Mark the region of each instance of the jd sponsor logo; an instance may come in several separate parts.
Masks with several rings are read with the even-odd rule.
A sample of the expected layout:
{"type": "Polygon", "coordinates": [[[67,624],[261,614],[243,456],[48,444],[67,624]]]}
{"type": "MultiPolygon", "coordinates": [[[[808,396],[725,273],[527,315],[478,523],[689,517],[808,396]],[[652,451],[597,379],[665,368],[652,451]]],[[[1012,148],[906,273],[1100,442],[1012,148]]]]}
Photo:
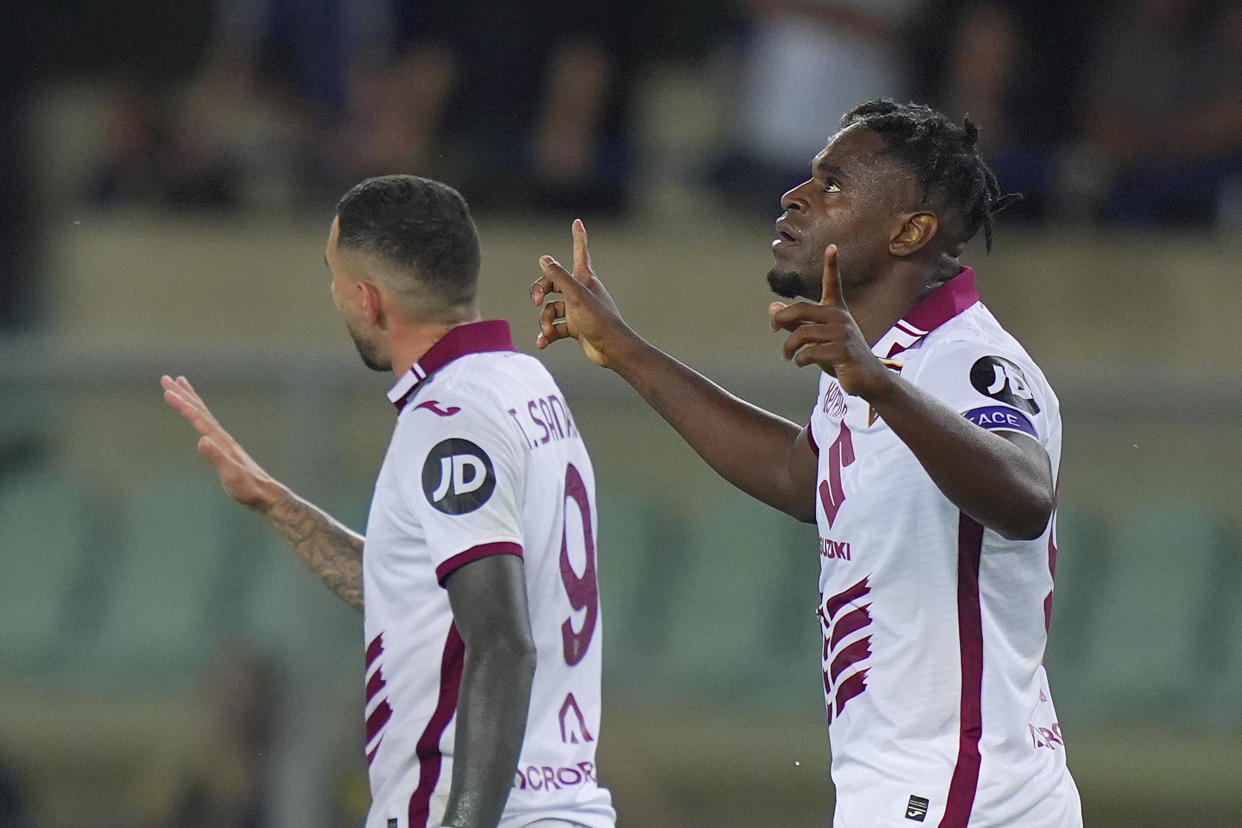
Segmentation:
{"type": "Polygon", "coordinates": [[[1014,363],[999,356],[985,356],[975,361],[970,371],[970,380],[973,387],[981,394],[1032,414],[1038,414],[1040,410],[1030,386],[1021,368],[1014,363]]]}
{"type": "Polygon", "coordinates": [[[451,438],[442,441],[431,449],[423,466],[421,480],[425,496],[433,507],[446,514],[459,515],[476,510],[488,500],[495,489],[496,479],[492,462],[484,450],[469,440],[451,438]]]}

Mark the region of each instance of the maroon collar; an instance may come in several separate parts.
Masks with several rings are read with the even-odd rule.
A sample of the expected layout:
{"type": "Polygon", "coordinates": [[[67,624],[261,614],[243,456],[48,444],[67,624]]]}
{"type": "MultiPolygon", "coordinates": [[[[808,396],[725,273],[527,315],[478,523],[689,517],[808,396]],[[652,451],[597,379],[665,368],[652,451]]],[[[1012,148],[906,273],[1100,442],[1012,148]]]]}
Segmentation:
{"type": "Polygon", "coordinates": [[[978,302],[979,298],[975,285],[973,267],[962,267],[956,276],[937,288],[893,326],[876,344],[872,349],[879,357],[889,359],[911,347],[925,336],[978,302]]]}
{"type": "Polygon", "coordinates": [[[503,351],[514,351],[509,324],[506,320],[488,320],[456,326],[451,329],[427,351],[389,391],[388,396],[400,413],[423,382],[437,371],[460,357],[476,353],[503,351]]]}

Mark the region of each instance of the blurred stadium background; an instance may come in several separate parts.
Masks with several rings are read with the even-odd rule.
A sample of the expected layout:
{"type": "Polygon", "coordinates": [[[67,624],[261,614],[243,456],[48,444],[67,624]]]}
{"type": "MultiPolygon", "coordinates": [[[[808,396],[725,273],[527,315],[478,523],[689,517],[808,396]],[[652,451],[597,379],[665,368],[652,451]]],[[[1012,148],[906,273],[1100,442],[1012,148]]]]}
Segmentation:
{"type": "MultiPolygon", "coordinates": [[[[1242,3],[1165,0],[1079,4],[1059,11],[1017,2],[662,2],[573,17],[569,4],[480,3],[468,19],[429,3],[132,1],[5,9],[0,147],[0,561],[0,826],[357,826],[368,802],[361,746],[361,622],[302,570],[252,516],[228,503],[157,386],[160,373],[189,375],[229,429],[273,472],[359,529],[391,425],[386,378],[363,371],[329,301],[321,253],[336,196],[363,174],[400,168],[448,179],[475,205],[484,248],[483,309],[512,320],[519,347],[533,351],[535,316],[524,293],[540,253],[568,256],[569,217],[587,218],[597,267],[638,331],[740,395],[801,422],[813,400],[815,377],[784,364],[766,322],[768,242],[780,192],[798,181],[832,121],[860,92],[915,96],[980,119],[1002,181],[1030,198],[999,223],[994,253],[971,247],[985,300],[1043,366],[1061,398],[1065,429],[1057,583],[1047,664],[1088,826],[1234,826],[1242,812],[1242,325],[1242,166],[1242,3]],[[357,25],[309,31],[348,7],[357,25]]],[[[832,798],[817,665],[815,533],[731,492],[623,384],[564,345],[547,354],[594,455],[599,490],[607,678],[600,770],[626,826],[827,826],[832,798]]]]}

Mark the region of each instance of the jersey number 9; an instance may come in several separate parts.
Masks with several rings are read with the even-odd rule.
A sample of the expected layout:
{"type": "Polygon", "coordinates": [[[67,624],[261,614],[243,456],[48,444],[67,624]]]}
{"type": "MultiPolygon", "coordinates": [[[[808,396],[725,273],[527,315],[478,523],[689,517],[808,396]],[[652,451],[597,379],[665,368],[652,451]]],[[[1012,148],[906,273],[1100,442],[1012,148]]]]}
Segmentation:
{"type": "Polygon", "coordinates": [[[567,518],[563,524],[560,557],[560,572],[571,607],[576,611],[586,611],[580,629],[575,631],[572,617],[565,620],[562,626],[564,657],[567,664],[573,667],[583,659],[591,642],[597,622],[599,607],[591,506],[582,477],[574,465],[570,464],[566,468],[565,495],[567,518]],[[581,576],[575,571],[569,556],[569,527],[568,512],[571,500],[580,513],[585,557],[585,564],[581,576]]]}

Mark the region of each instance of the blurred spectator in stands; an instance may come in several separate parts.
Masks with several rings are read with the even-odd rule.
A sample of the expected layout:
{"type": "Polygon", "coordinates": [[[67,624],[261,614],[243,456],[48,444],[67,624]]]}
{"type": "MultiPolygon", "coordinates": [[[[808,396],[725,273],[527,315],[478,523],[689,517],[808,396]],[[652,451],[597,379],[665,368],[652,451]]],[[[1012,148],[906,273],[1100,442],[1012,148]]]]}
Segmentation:
{"type": "Polygon", "coordinates": [[[644,26],[660,26],[659,8],[650,3],[583,3],[555,0],[533,4],[512,3],[507,0],[478,0],[464,16],[445,0],[437,0],[447,7],[434,16],[438,38],[455,80],[445,107],[443,127],[438,132],[447,169],[437,171],[454,181],[476,211],[510,207],[541,210],[603,213],[623,211],[629,196],[627,184],[634,161],[630,117],[639,57],[648,57],[644,26]]]}
{"type": "MultiPolygon", "coordinates": [[[[108,137],[112,152],[94,184],[94,196],[103,203],[155,197],[176,206],[230,208],[265,184],[279,186],[306,172],[318,156],[334,155],[343,168],[366,162],[390,139],[377,114],[406,103],[381,87],[384,71],[394,68],[388,0],[217,0],[206,56],[185,89],[167,99],[141,88],[122,92],[114,103],[108,137]],[[317,142],[331,143],[345,133],[356,139],[335,147],[345,155],[322,151],[317,142]]],[[[352,180],[353,170],[342,170],[341,175],[352,180]]]]}
{"type": "Polygon", "coordinates": [[[825,144],[844,113],[860,102],[878,97],[909,98],[899,61],[902,27],[917,0],[745,0],[742,7],[746,20],[740,32],[740,79],[729,149],[711,173],[716,185],[736,196],[741,204],[770,214],[774,207],[772,186],[793,185],[808,176],[807,159],[825,144]]]}
{"type": "MultiPolygon", "coordinates": [[[[19,4],[0,4],[0,193],[0,224],[4,240],[0,247],[0,337],[31,332],[46,320],[46,300],[41,257],[43,252],[44,214],[36,194],[28,121],[32,98],[50,50],[43,45],[52,27],[53,12],[41,5],[28,8],[19,4]]],[[[48,450],[48,412],[40,400],[7,386],[0,386],[0,477],[23,471],[46,458],[48,450]]]]}
{"type": "Polygon", "coordinates": [[[27,130],[29,93],[35,81],[39,44],[47,29],[47,10],[23,10],[16,4],[0,4],[0,96],[0,195],[0,221],[5,241],[0,247],[0,335],[29,328],[39,321],[41,300],[38,281],[41,226],[41,217],[34,198],[27,130]]]}
{"type": "Polygon", "coordinates": [[[227,640],[218,647],[202,681],[204,719],[201,740],[191,745],[168,745],[168,752],[150,770],[140,797],[152,825],[161,828],[262,828],[270,823],[268,798],[273,788],[275,721],[281,702],[273,665],[244,640],[227,640]]]}
{"type": "Polygon", "coordinates": [[[8,764],[0,762],[0,828],[25,828],[36,824],[29,810],[29,804],[18,775],[8,764]]]}
{"type": "Polygon", "coordinates": [[[1068,192],[1079,196],[1076,212],[1118,227],[1172,226],[1209,227],[1221,217],[1223,184],[1230,181],[1235,202],[1242,165],[1242,19],[1237,2],[1221,5],[1193,0],[1131,0],[1124,13],[1111,16],[1108,27],[1099,31],[1096,57],[1089,76],[1082,142],[1077,148],[1068,192]]]}
{"type": "Polygon", "coordinates": [[[915,99],[925,100],[956,117],[970,116],[981,126],[980,146],[1005,189],[1022,193],[1025,199],[1006,210],[1006,218],[1040,218],[1055,193],[1060,142],[1065,139],[1076,99],[1075,94],[1093,8],[1100,3],[1047,4],[1010,0],[982,0],[965,4],[957,0],[924,0],[912,17],[906,54],[909,84],[915,99]]]}
{"type": "Polygon", "coordinates": [[[633,29],[644,16],[629,4],[518,3],[478,0],[467,15],[447,0],[218,0],[213,40],[195,78],[168,113],[148,97],[129,95],[117,99],[110,129],[111,157],[94,184],[95,197],[103,203],[156,196],[174,205],[232,208],[244,200],[273,201],[334,194],[362,176],[399,171],[475,180],[460,187],[479,209],[516,200],[530,206],[619,208],[630,163],[626,131],[631,72],[639,41],[633,29]]]}

